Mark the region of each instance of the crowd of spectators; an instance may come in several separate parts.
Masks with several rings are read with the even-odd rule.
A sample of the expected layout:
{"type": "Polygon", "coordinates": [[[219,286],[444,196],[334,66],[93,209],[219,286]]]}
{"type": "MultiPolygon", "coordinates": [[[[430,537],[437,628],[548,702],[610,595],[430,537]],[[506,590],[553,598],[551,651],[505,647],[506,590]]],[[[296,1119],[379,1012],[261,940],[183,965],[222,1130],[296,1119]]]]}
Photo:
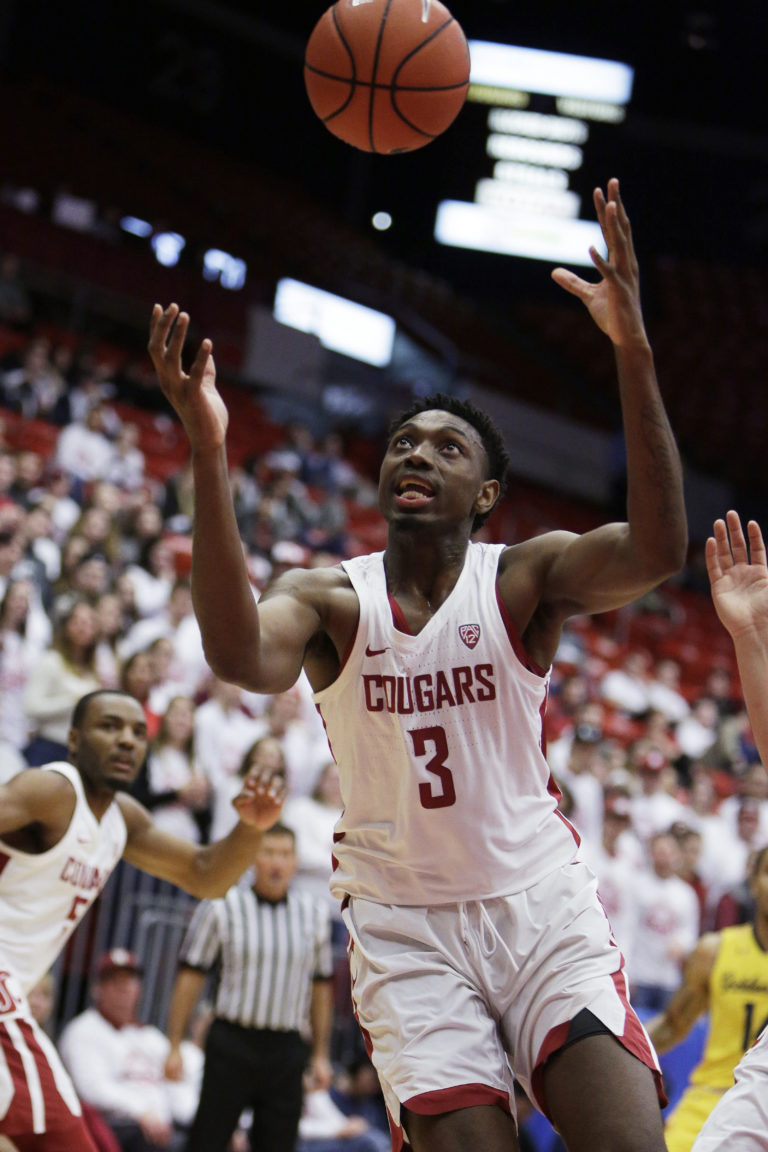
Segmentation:
{"type": "MultiPolygon", "coordinates": [[[[284,820],[297,833],[298,884],[327,897],[332,830],[341,808],[336,773],[306,679],[281,696],[263,698],[217,680],[207,666],[190,594],[188,541],[194,515],[186,466],[160,478],[147,469],[139,422],[127,417],[119,375],[28,330],[28,337],[0,356],[0,777],[66,756],[67,723],[76,699],[98,686],[123,686],[142,702],[153,742],[136,791],[161,826],[201,843],[225,835],[235,817],[231,805],[240,777],[256,758],[284,764],[289,786],[284,820]],[[10,431],[19,415],[51,424],[51,452],[15,445],[10,431]]],[[[562,794],[561,808],[577,829],[623,953],[637,1006],[658,1009],[678,986],[682,962],[702,931],[748,920],[752,909],[745,879],[751,854],[768,842],[768,781],[756,753],[732,668],[721,662],[702,670],[698,683],[683,677],[683,662],[647,644],[611,641],[595,622],[581,618],[566,630],[555,664],[545,729],[548,762],[562,794]]],[[[374,486],[345,460],[339,435],[316,437],[305,426],[286,427],[282,444],[231,468],[237,514],[256,597],[284,567],[333,563],[351,552],[346,519],[350,502],[375,504],[374,486]]],[[[5,324],[16,334],[29,328],[28,314],[10,289],[7,269],[5,324]]],[[[344,928],[335,909],[334,939],[341,944],[344,928]]]]}

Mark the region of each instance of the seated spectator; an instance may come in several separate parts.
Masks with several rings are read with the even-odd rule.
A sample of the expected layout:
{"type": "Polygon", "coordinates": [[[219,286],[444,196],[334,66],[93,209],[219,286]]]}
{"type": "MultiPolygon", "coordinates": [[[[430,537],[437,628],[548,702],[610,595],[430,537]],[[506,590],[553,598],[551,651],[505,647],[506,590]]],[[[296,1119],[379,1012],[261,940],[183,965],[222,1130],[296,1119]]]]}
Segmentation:
{"type": "Polygon", "coordinates": [[[563,728],[561,733],[558,737],[547,744],[546,759],[553,773],[558,779],[562,777],[567,765],[576,729],[581,726],[602,730],[605,711],[602,703],[588,697],[581,702],[574,705],[569,721],[563,728]]]}
{"type": "Polygon", "coordinates": [[[636,903],[636,927],[633,939],[632,962],[629,971],[633,1004],[637,1010],[663,1011],[681,982],[681,965],[698,940],[699,904],[693,889],[678,876],[679,850],[675,839],[668,833],[660,833],[653,836],[649,844],[650,866],[638,875],[635,887],[636,903]]]}
{"type": "Polygon", "coordinates": [[[34,504],[29,508],[23,524],[24,554],[37,562],[42,568],[42,577],[40,590],[41,598],[46,605],[50,604],[50,587],[58,579],[61,569],[61,549],[53,538],[53,520],[49,509],[41,496],[40,503],[34,504]]]}
{"type": "Polygon", "coordinates": [[[574,731],[568,759],[556,778],[568,785],[573,801],[573,809],[569,818],[580,834],[595,841],[600,840],[603,817],[603,785],[601,777],[604,764],[600,751],[603,735],[602,729],[595,725],[580,723],[574,731]]]}
{"type": "Polygon", "coordinates": [[[0,390],[4,406],[30,419],[50,417],[64,389],[63,382],[51,363],[49,341],[43,337],[34,337],[24,351],[19,365],[5,370],[0,378],[0,390]]]}
{"type": "Polygon", "coordinates": [[[690,707],[681,690],[681,679],[682,671],[679,662],[670,658],[658,660],[646,688],[649,706],[664,715],[670,723],[677,723],[689,714],[690,707]]]}
{"type": "Polygon", "coordinates": [[[10,493],[14,500],[26,510],[38,502],[42,494],[43,483],[44,461],[42,456],[39,452],[32,449],[21,449],[17,452],[16,461],[16,474],[10,493]]]}
{"type": "Polygon", "coordinates": [[[227,833],[234,823],[234,813],[231,807],[231,800],[240,781],[237,775],[242,764],[244,755],[261,733],[263,727],[247,713],[243,706],[243,693],[241,688],[210,677],[210,698],[197,707],[195,717],[195,746],[197,763],[212,785],[212,823],[210,835],[214,840],[227,833]]]}
{"type": "Polygon", "coordinates": [[[124,565],[138,564],[142,557],[146,557],[150,545],[161,539],[164,531],[163,513],[157,503],[146,501],[128,512],[120,543],[120,557],[124,565]]]}
{"type": "Polygon", "coordinates": [[[136,423],[126,422],[121,427],[114,442],[114,451],[104,476],[125,491],[135,492],[141,488],[144,482],[145,468],[145,457],[140,448],[140,429],[136,423]]]}
{"type": "Polygon", "coordinates": [[[624,657],[619,667],[611,669],[603,678],[601,686],[601,695],[611,705],[631,717],[637,717],[646,712],[649,706],[648,690],[652,660],[650,653],[643,649],[631,649],[624,657]]]}
{"type": "Polygon", "coordinates": [[[152,811],[156,826],[193,843],[201,843],[210,821],[209,805],[211,792],[210,780],[197,768],[194,753],[195,706],[192,700],[179,696],[171,700],[161,720],[158,732],[149,749],[146,774],[147,790],[137,797],[152,811]]]}
{"type": "Polygon", "coordinates": [[[330,759],[324,767],[310,796],[289,796],[284,806],[282,821],[296,833],[297,866],[295,888],[306,890],[329,905],[334,939],[347,937],[338,902],[329,892],[335,826],[343,811],[337,764],[330,759]]]}
{"type": "Polygon", "coordinates": [[[33,737],[23,753],[30,767],[56,760],[67,760],[67,741],[73,707],[82,696],[101,687],[96,664],[96,648],[98,637],[96,612],[85,600],[74,600],[56,625],[51,648],[40,655],[30,668],[24,694],[24,707],[34,732],[33,737]]]}
{"type": "Polygon", "coordinates": [[[545,720],[548,746],[566,732],[572,732],[577,724],[576,716],[578,710],[589,701],[589,685],[585,676],[578,671],[563,677],[557,690],[550,695],[545,720]]]}
{"type": "Polygon", "coordinates": [[[96,662],[100,681],[106,687],[117,687],[120,675],[120,661],[118,653],[118,645],[125,631],[125,623],[122,603],[119,596],[114,592],[108,590],[99,597],[95,605],[98,627],[98,642],[96,652],[96,662]]]}
{"type": "Polygon", "coordinates": [[[258,721],[257,736],[271,736],[279,741],[285,755],[288,778],[288,796],[309,795],[313,791],[320,773],[328,758],[328,741],[323,729],[307,721],[302,714],[303,704],[301,687],[295,685],[291,690],[270,697],[264,716],[258,721]]]}
{"type": "Polygon", "coordinates": [[[65,469],[49,462],[43,476],[45,490],[41,499],[50,512],[52,523],[52,538],[61,548],[81,514],[81,506],[77,498],[79,491],[78,482],[65,469]]]}
{"type": "Polygon", "coordinates": [[[389,1135],[371,1126],[363,1116],[346,1113],[340,1109],[327,1089],[305,1090],[302,1112],[299,1124],[296,1152],[390,1152],[392,1141],[389,1135]]]}
{"type": "Polygon", "coordinates": [[[127,565],[125,571],[126,578],[133,584],[136,608],[141,617],[149,617],[166,609],[176,577],[175,564],[172,551],[165,539],[160,538],[148,542],[144,545],[136,563],[127,565]]]}
{"type": "Polygon", "coordinates": [[[714,916],[714,930],[749,922],[754,919],[755,907],[755,898],[750,880],[758,850],[754,850],[749,854],[746,875],[735,886],[722,894],[716,904],[714,916]]]}
{"type": "Polygon", "coordinates": [[[75,1017],[65,1026],[60,1039],[60,1052],[80,1098],[98,1110],[114,1134],[123,1152],[176,1152],[183,1147],[185,1127],[190,1123],[196,1107],[195,1084],[185,1101],[178,1089],[171,1094],[164,1072],[169,1047],[167,1039],[159,1029],[138,1021],[137,1012],[142,990],[142,970],[136,954],[121,948],[113,948],[102,957],[92,991],[94,1005],[75,1017]]]}
{"type": "Polygon", "coordinates": [[[639,839],[645,843],[653,836],[668,829],[677,821],[685,822],[687,808],[671,793],[677,789],[677,776],[663,751],[656,745],[639,740],[630,750],[627,766],[639,782],[639,791],[631,797],[632,826],[639,839]]]}
{"type": "Polygon", "coordinates": [[[74,422],[63,428],[59,436],[56,449],[56,463],[82,483],[86,483],[106,477],[114,454],[114,448],[105,431],[105,414],[102,405],[97,403],[88,411],[83,423],[74,422]]]}
{"type": "Polygon", "coordinates": [[[701,758],[716,742],[720,717],[716,703],[710,697],[701,696],[693,702],[689,714],[676,724],[675,734],[681,755],[693,760],[701,758]]]}
{"type": "Polygon", "coordinates": [[[709,897],[708,886],[701,873],[702,835],[698,831],[682,823],[675,823],[670,830],[677,843],[680,853],[677,875],[693,888],[699,904],[699,934],[709,928],[709,897]]]}
{"type": "Polygon", "coordinates": [[[718,810],[719,817],[733,836],[737,834],[738,817],[742,799],[750,799],[755,802],[759,815],[759,839],[768,844],[768,774],[761,763],[747,766],[739,777],[734,794],[723,800],[718,810]]]}
{"type": "Polygon", "coordinates": [[[123,659],[137,650],[146,648],[159,638],[167,638],[171,645],[171,657],[164,678],[167,683],[167,690],[174,694],[195,695],[203,686],[210,672],[205,659],[199,625],[193,611],[190,581],[188,577],[175,577],[167,603],[163,609],[151,616],[140,619],[130,628],[118,648],[123,659]]]}
{"type": "Polygon", "coordinates": [[[581,846],[581,854],[596,875],[600,898],[612,927],[617,944],[627,963],[630,964],[636,926],[635,881],[642,852],[631,830],[630,805],[628,796],[625,791],[614,790],[606,794],[601,837],[597,840],[585,839],[581,846]]]}
{"type": "Polygon", "coordinates": [[[335,1076],[331,1091],[334,1100],[345,1114],[363,1115],[372,1127],[389,1135],[390,1131],[386,1106],[378,1075],[368,1055],[363,1049],[359,1029],[355,1034],[355,1043],[359,1050],[335,1076]]]}
{"type": "Polygon", "coordinates": [[[242,788],[242,782],[250,771],[274,771],[285,775],[285,758],[280,742],[269,736],[262,736],[246,749],[235,774],[225,777],[221,775],[212,788],[212,823],[210,835],[213,840],[227,834],[235,821],[236,815],[231,804],[242,788]]]}
{"type": "Polygon", "coordinates": [[[0,596],[4,594],[8,585],[11,580],[27,575],[21,569],[21,563],[23,555],[23,539],[20,529],[21,510],[16,505],[12,504],[3,508],[3,514],[0,520],[0,596]]]}
{"type": "Polygon", "coordinates": [[[712,902],[718,902],[725,892],[739,885],[748,874],[748,864],[751,854],[765,846],[768,841],[762,836],[760,828],[760,811],[758,803],[750,797],[742,797],[739,803],[736,821],[736,831],[735,835],[726,831],[718,847],[715,858],[707,861],[707,871],[703,874],[710,888],[712,902]]]}
{"type": "Polygon", "coordinates": [[[749,717],[745,709],[741,707],[734,710],[721,719],[717,731],[716,741],[706,753],[707,759],[730,777],[741,778],[751,764],[760,764],[760,757],[756,747],[749,717]]]}
{"type": "Polygon", "coordinates": [[[29,722],[25,706],[25,691],[31,665],[39,658],[40,647],[30,645],[27,636],[33,589],[31,583],[25,580],[17,580],[9,583],[0,602],[0,740],[9,743],[20,752],[29,743],[29,722]]]}
{"type": "Polygon", "coordinates": [[[146,719],[149,738],[154,740],[160,727],[160,716],[150,708],[150,698],[154,672],[150,655],[145,651],[140,651],[135,653],[124,662],[120,669],[119,688],[133,696],[142,705],[146,719]]]}

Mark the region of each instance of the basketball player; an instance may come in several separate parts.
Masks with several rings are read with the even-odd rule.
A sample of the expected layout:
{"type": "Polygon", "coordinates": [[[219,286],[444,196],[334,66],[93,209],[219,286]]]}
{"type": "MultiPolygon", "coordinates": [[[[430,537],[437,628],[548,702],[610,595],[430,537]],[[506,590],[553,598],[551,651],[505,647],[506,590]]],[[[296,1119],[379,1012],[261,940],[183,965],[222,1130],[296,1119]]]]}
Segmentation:
{"type": "Polygon", "coordinates": [[[306,669],[339,769],[345,811],[337,824],[332,892],[342,900],[348,929],[354,1001],[385,1093],[397,1149],[405,1136],[417,1152],[509,1152],[517,1147],[511,1067],[537,1105],[551,1118],[571,1152],[661,1152],[664,1147],[657,1091],[658,1066],[646,1034],[628,1004],[622,962],[587,866],[576,862],[577,834],[557,810],[557,795],[542,750],[542,714],[562,623],[569,615],[612,609],[636,598],[679,568],[686,554],[686,529],[679,459],[657,386],[640,307],[637,262],[617,180],[593,197],[610,255],[591,253],[602,279],[593,285],[560,268],[555,281],[582,299],[614,345],[627,445],[630,519],[580,536],[555,531],[510,547],[470,543],[502,492],[508,459],[499,433],[479,410],[446,396],[419,403],[395,423],[381,468],[378,502],[388,525],[387,550],[330,568],[287,572],[254,603],[232,508],[225,447],[227,412],[217,391],[210,341],[204,340],[188,375],[180,361],[190,318],[175,306],[153,309],[149,347],[163,390],[180,415],[191,442],[195,490],[193,594],[209,660],[218,674],[262,693],[287,690],[306,669]]]}
{"type": "Polygon", "coordinates": [[[768,850],[768,846],[759,852],[754,860],[749,881],[756,904],[754,922],[704,934],[686,962],[682,983],[664,1012],[646,1026],[657,1053],[666,1052],[684,1039],[700,1015],[710,1014],[703,1058],[691,1074],[689,1086],[677,1106],[667,1119],[665,1129],[668,1152],[689,1152],[703,1123],[719,1099],[732,1084],[734,1067],[768,1021],[768,850]]]}
{"type": "MultiPolygon", "coordinates": [[[[707,540],[706,557],[713,599],[718,616],[733,639],[745,702],[755,742],[764,765],[768,763],[768,699],[765,694],[768,681],[768,564],[761,530],[753,520],[748,523],[746,540],[738,514],[729,510],[725,520],[715,521],[714,535],[707,540]]],[[[741,1059],[735,1070],[735,1083],[715,1106],[693,1145],[693,1152],[768,1152],[768,1027],[764,1027],[758,1038],[741,1059]]]]}
{"type": "Polygon", "coordinates": [[[235,803],[241,819],[227,838],[202,848],[157,830],[148,812],[127,793],[146,756],[147,734],[143,708],[132,696],[118,690],[100,690],[83,697],[74,709],[69,737],[69,760],[21,772],[0,789],[0,1147],[4,1135],[22,1152],[94,1152],[73,1087],[50,1040],[34,1020],[27,1001],[27,993],[48,970],[122,856],[131,863],[200,897],[223,895],[250,864],[263,829],[276,822],[282,799],[281,786],[269,779],[247,778],[235,803]]]}

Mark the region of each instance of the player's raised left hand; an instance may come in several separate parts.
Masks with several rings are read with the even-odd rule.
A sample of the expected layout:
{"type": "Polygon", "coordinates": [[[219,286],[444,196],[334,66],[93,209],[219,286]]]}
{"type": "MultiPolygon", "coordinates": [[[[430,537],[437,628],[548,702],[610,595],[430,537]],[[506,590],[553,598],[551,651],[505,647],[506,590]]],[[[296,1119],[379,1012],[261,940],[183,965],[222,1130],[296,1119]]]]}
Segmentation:
{"type": "Polygon", "coordinates": [[[593,198],[597,216],[609,254],[607,260],[594,248],[590,248],[590,257],[603,278],[597,283],[590,283],[566,268],[558,267],[551,272],[553,280],[584,303],[598,327],[618,346],[625,346],[648,343],[643,320],[640,300],[638,264],[634,248],[630,223],[620,193],[618,178],[611,178],[608,183],[606,195],[599,187],[594,190],[593,198]]]}

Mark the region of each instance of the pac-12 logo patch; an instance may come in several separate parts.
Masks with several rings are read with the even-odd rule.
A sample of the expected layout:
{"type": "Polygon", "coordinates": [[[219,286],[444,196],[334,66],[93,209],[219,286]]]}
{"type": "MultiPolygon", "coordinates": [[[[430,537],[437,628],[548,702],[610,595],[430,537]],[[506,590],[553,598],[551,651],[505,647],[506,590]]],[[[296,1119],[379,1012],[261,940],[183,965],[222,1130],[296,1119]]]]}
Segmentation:
{"type": "Polygon", "coordinates": [[[474,649],[478,642],[480,637],[480,625],[476,624],[466,624],[459,627],[458,631],[461,639],[468,648],[474,649]]]}

